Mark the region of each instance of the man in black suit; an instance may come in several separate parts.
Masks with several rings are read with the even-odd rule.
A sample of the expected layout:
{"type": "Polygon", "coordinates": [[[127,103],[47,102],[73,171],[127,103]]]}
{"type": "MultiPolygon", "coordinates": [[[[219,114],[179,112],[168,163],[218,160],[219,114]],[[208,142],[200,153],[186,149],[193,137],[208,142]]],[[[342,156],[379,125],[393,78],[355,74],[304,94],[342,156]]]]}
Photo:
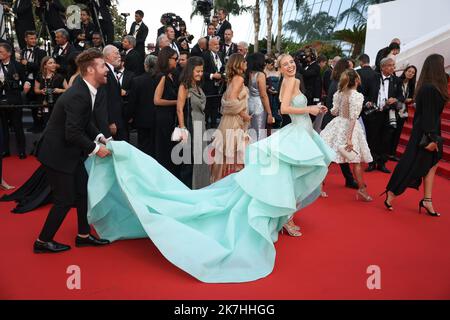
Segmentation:
{"type": "MultiPolygon", "coordinates": [[[[36,30],[34,17],[32,9],[32,0],[21,0],[15,2],[12,8],[13,12],[16,14],[15,25],[15,29],[18,42],[21,49],[24,49],[26,45],[25,40],[25,35],[26,31],[32,31],[36,30]]],[[[5,5],[5,11],[9,11],[11,9],[5,5]]]]}
{"type": "Polygon", "coordinates": [[[224,42],[221,46],[220,52],[221,52],[224,58],[225,63],[227,63],[231,55],[238,52],[238,49],[237,44],[232,42],[233,36],[233,31],[230,29],[226,29],[224,35],[224,42]]]}
{"type": "Polygon", "coordinates": [[[225,31],[229,29],[232,29],[232,25],[226,20],[228,13],[225,9],[219,9],[218,12],[219,23],[217,27],[217,30],[216,35],[220,37],[220,43],[224,43],[225,41],[225,31]]]}
{"type": "Polygon", "coordinates": [[[219,116],[219,112],[221,97],[218,95],[222,94],[224,83],[223,74],[225,70],[225,65],[222,54],[220,52],[219,38],[212,38],[209,42],[209,50],[203,53],[203,59],[205,63],[204,68],[204,84],[203,88],[207,97],[205,112],[206,128],[217,128],[219,116]]]}
{"type": "Polygon", "coordinates": [[[169,41],[169,47],[170,47],[177,52],[177,53],[179,57],[180,52],[180,48],[179,45],[176,40],[176,32],[173,26],[167,26],[166,29],[166,33],[165,33],[169,41]]]}
{"type": "Polygon", "coordinates": [[[132,25],[130,31],[128,35],[130,35],[136,38],[136,47],[135,49],[141,54],[143,63],[145,56],[145,43],[148,33],[148,28],[144,23],[142,20],[144,16],[144,12],[138,9],[135,13],[135,21],[132,25]]]}
{"type": "Polygon", "coordinates": [[[131,85],[131,89],[129,95],[129,102],[128,106],[129,118],[133,119],[133,123],[137,130],[138,134],[138,148],[145,153],[153,157],[155,156],[155,146],[154,142],[155,134],[155,120],[154,93],[159,82],[157,77],[155,77],[157,61],[158,60],[156,56],[149,55],[146,58],[144,63],[146,72],[140,76],[133,79],[131,85]]]}
{"type": "Polygon", "coordinates": [[[390,173],[385,164],[388,158],[389,148],[393,134],[395,124],[390,121],[390,114],[394,113],[394,120],[396,110],[398,106],[398,102],[403,102],[404,100],[400,79],[395,76],[395,63],[393,59],[389,58],[381,59],[381,74],[376,74],[372,84],[368,85],[367,80],[363,84],[363,90],[368,90],[368,101],[365,106],[363,119],[365,124],[368,144],[372,154],[374,162],[370,164],[367,170],[369,172],[377,169],[382,172],[386,173],[390,173]],[[373,98],[369,96],[373,94],[373,98]],[[371,100],[375,100],[375,104],[371,100]],[[372,89],[366,89],[372,87],[372,89]]]}
{"type": "Polygon", "coordinates": [[[390,48],[398,48],[398,50],[400,49],[400,45],[401,43],[400,39],[396,38],[393,38],[389,46],[386,47],[379,50],[376,56],[375,65],[375,71],[379,73],[380,73],[380,63],[383,58],[387,57],[388,53],[393,49],[390,48]]]}
{"type": "Polygon", "coordinates": [[[40,1],[36,1],[36,14],[40,17],[44,17],[49,30],[53,41],[55,41],[55,31],[59,29],[66,28],[66,26],[62,17],[65,17],[66,9],[61,3],[60,0],[45,1],[45,7],[40,7],[40,1]]]}
{"type": "Polygon", "coordinates": [[[106,144],[106,139],[94,125],[92,118],[98,88],[106,82],[107,70],[101,53],[93,48],[81,53],[77,60],[81,75],[67,91],[60,97],[55,105],[46,129],[38,145],[37,152],[39,160],[43,166],[52,191],[54,204],[49,213],[39,237],[34,244],[34,253],[56,253],[69,250],[70,246],[58,243],[53,240],[55,235],[72,206],[77,208],[78,222],[78,235],[76,239],[76,246],[99,246],[109,244],[108,240],[102,240],[92,236],[87,217],[87,188],[88,176],[83,163],[88,156],[98,156],[102,158],[109,156],[111,152],[102,144],[106,144]]]}
{"type": "Polygon", "coordinates": [[[331,83],[331,78],[332,72],[336,64],[341,58],[340,56],[335,56],[331,61],[331,62],[328,67],[323,73],[322,79],[324,94],[326,97],[328,94],[329,87],[331,83]]]}
{"type": "Polygon", "coordinates": [[[125,105],[128,100],[129,92],[131,88],[131,83],[135,75],[132,71],[125,69],[125,55],[121,53],[121,63],[119,68],[115,68],[114,72],[115,72],[116,77],[118,80],[121,87],[121,95],[125,105]]]}
{"type": "Polygon", "coordinates": [[[135,50],[136,43],[136,39],[132,36],[125,36],[122,41],[122,46],[124,50],[125,54],[125,61],[124,65],[126,69],[132,72],[137,76],[141,75],[144,71],[143,63],[143,59],[139,53],[135,50]]]}
{"type": "Polygon", "coordinates": [[[109,126],[111,134],[115,140],[128,140],[128,134],[126,116],[126,112],[122,98],[122,89],[117,75],[115,71],[120,69],[121,65],[121,56],[118,49],[112,45],[107,45],[103,51],[105,62],[108,69],[107,82],[105,86],[107,94],[107,105],[109,126]]]}
{"type": "MultiPolygon", "coordinates": [[[[23,104],[22,93],[27,94],[31,87],[30,83],[26,81],[25,73],[21,64],[12,58],[13,51],[10,45],[6,43],[0,43],[0,105],[19,105],[23,104]]],[[[4,141],[4,151],[3,156],[10,156],[9,139],[9,123],[11,123],[15,133],[17,143],[17,147],[20,159],[26,159],[26,142],[24,133],[22,117],[23,113],[21,108],[1,109],[1,117],[4,141]]]]}
{"type": "Polygon", "coordinates": [[[203,57],[203,53],[208,49],[208,45],[207,47],[208,42],[206,38],[205,39],[204,37],[199,39],[197,44],[191,49],[191,54],[190,52],[191,57],[194,56],[203,57]]]}
{"type": "MultiPolygon", "coordinates": [[[[21,52],[21,58],[20,62],[24,68],[26,80],[30,83],[31,87],[26,97],[28,101],[25,101],[25,103],[30,103],[34,102],[35,98],[34,87],[35,81],[40,71],[40,67],[42,59],[47,55],[45,51],[41,49],[37,46],[37,35],[35,31],[26,31],[24,40],[26,45],[21,52]]],[[[43,126],[42,119],[37,117],[37,110],[35,107],[32,111],[33,122],[33,126],[29,131],[35,132],[39,132],[43,130],[43,126]]]]}
{"type": "Polygon", "coordinates": [[[59,29],[55,31],[55,40],[57,45],[54,47],[53,57],[58,66],[58,73],[64,76],[67,81],[70,76],[68,68],[69,62],[70,57],[77,51],[75,47],[69,42],[70,37],[68,31],[65,29],[59,29]]]}
{"type": "Polygon", "coordinates": [[[379,79],[379,75],[373,70],[370,64],[370,57],[366,54],[362,54],[358,59],[360,63],[360,67],[357,71],[361,79],[361,83],[357,91],[364,95],[364,99],[362,116],[365,117],[365,111],[370,111],[372,107],[376,105],[378,96],[378,91],[377,83],[379,79]]]}
{"type": "Polygon", "coordinates": [[[298,64],[297,67],[298,72],[303,76],[306,91],[305,94],[308,100],[308,105],[315,105],[320,102],[322,89],[321,69],[316,56],[312,49],[306,49],[305,52],[306,57],[305,60],[298,64]]]}

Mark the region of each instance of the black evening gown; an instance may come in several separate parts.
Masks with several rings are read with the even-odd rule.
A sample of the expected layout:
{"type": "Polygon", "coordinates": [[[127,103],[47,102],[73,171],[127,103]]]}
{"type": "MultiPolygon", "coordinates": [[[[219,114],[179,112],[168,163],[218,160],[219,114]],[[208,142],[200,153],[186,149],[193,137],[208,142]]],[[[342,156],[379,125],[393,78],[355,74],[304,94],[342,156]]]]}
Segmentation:
{"type": "Polygon", "coordinates": [[[428,134],[432,138],[441,135],[441,116],[446,102],[438,90],[432,84],[424,84],[418,93],[416,99],[416,111],[414,116],[412,133],[404,154],[395,169],[387,186],[387,191],[392,191],[396,196],[400,195],[408,188],[419,189],[423,179],[434,166],[442,159],[443,153],[443,144],[439,143],[439,152],[430,152],[419,146],[421,140],[424,134],[428,134]]]}
{"type": "MultiPolygon", "coordinates": [[[[171,136],[176,124],[176,106],[155,106],[155,160],[177,177],[179,177],[179,167],[173,163],[171,156],[172,149],[178,142],[171,142],[171,136]]],[[[178,92],[177,83],[168,76],[166,76],[164,91],[162,98],[166,100],[177,100],[178,92]]]]}

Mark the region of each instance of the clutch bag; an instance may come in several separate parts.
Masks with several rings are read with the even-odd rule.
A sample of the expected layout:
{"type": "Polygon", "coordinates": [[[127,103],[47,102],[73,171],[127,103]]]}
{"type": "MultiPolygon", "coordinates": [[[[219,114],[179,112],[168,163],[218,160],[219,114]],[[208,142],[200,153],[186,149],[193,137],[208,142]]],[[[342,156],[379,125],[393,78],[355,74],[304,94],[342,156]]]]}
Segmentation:
{"type": "Polygon", "coordinates": [[[347,151],[346,149],[347,145],[342,145],[338,147],[338,149],[339,153],[347,160],[350,162],[354,160],[358,154],[355,150],[347,151]]]}

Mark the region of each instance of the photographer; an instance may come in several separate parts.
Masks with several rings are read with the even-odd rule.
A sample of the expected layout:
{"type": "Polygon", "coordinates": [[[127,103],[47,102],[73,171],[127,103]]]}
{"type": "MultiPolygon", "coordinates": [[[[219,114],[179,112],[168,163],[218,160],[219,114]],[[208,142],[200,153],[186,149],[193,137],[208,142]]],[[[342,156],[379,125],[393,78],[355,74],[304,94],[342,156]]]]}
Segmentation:
{"type": "Polygon", "coordinates": [[[231,55],[238,52],[237,44],[233,43],[232,41],[234,33],[231,29],[226,29],[224,35],[224,42],[221,46],[220,52],[221,51],[224,57],[224,61],[227,63],[231,55]]]}
{"type": "MultiPolygon", "coordinates": [[[[32,31],[36,30],[34,17],[32,10],[32,0],[23,0],[17,1],[13,4],[12,10],[17,16],[14,21],[15,25],[15,29],[19,45],[21,49],[24,49],[26,45],[25,40],[25,35],[26,31],[32,31]]],[[[9,11],[11,9],[5,5],[5,11],[9,11]]]]}
{"type": "Polygon", "coordinates": [[[304,82],[306,90],[305,94],[308,100],[308,105],[315,105],[319,103],[321,98],[322,88],[321,70],[320,66],[316,60],[317,58],[315,53],[312,48],[306,48],[306,49],[299,51],[296,57],[297,69],[298,71],[303,77],[304,82]]]}
{"type": "Polygon", "coordinates": [[[135,50],[136,43],[136,39],[132,36],[125,36],[122,41],[122,48],[124,49],[125,53],[124,65],[126,70],[133,72],[137,76],[141,75],[144,71],[144,67],[143,60],[140,54],[135,50]]]}
{"type": "Polygon", "coordinates": [[[376,98],[376,105],[366,105],[363,118],[366,129],[367,139],[372,155],[374,162],[370,163],[366,171],[370,172],[376,170],[386,173],[391,173],[385,166],[394,132],[396,127],[396,114],[399,103],[404,101],[401,82],[395,75],[395,61],[389,57],[381,60],[380,64],[381,68],[381,74],[377,73],[373,85],[375,86],[376,98]]]}
{"type": "Polygon", "coordinates": [[[232,29],[232,25],[226,20],[228,13],[225,9],[221,8],[220,10],[219,8],[217,15],[219,19],[219,21],[216,31],[217,29],[216,35],[220,37],[220,42],[222,45],[225,41],[225,31],[229,29],[232,29]]]}
{"type": "Polygon", "coordinates": [[[50,32],[50,36],[52,37],[53,43],[55,40],[55,36],[54,32],[59,29],[65,29],[66,25],[64,21],[65,17],[66,9],[61,3],[60,0],[37,0],[35,4],[36,8],[36,15],[41,18],[41,23],[44,23],[43,18],[44,18],[50,32]]]}
{"type": "Polygon", "coordinates": [[[92,37],[94,33],[99,30],[92,21],[91,15],[90,11],[86,8],[81,10],[81,20],[80,29],[73,30],[73,37],[75,46],[80,50],[83,50],[92,46],[92,37]]]}
{"type": "Polygon", "coordinates": [[[55,40],[57,45],[55,46],[52,57],[54,58],[58,66],[57,67],[59,73],[64,76],[65,79],[69,79],[72,74],[70,74],[69,65],[69,61],[73,55],[77,51],[75,47],[69,42],[69,34],[66,29],[62,28],[55,31],[55,40]]]}
{"type": "Polygon", "coordinates": [[[140,10],[135,11],[135,21],[132,25],[129,33],[127,34],[136,38],[136,45],[135,49],[142,57],[142,62],[144,61],[145,57],[145,42],[149,31],[147,26],[143,23],[144,12],[140,10]]]}
{"type": "Polygon", "coordinates": [[[177,42],[176,41],[176,37],[175,28],[172,26],[167,26],[166,29],[166,35],[170,42],[169,47],[170,47],[177,52],[178,57],[179,56],[180,50],[180,48],[177,42]]]}
{"type": "MultiPolygon", "coordinates": [[[[40,70],[41,60],[47,55],[45,51],[41,49],[37,46],[37,35],[35,31],[26,31],[24,40],[26,44],[25,48],[21,51],[21,55],[20,62],[24,68],[25,74],[27,80],[30,84],[31,88],[29,92],[26,97],[26,104],[28,104],[35,101],[34,87],[36,79],[40,70]]],[[[42,122],[40,121],[41,119],[37,117],[37,109],[33,108],[32,111],[33,123],[33,127],[28,130],[34,132],[40,132],[43,128],[42,122]]]]}
{"type": "MultiPolygon", "coordinates": [[[[0,105],[4,106],[19,105],[23,104],[22,93],[27,94],[31,87],[30,83],[26,82],[25,73],[21,64],[13,59],[11,57],[13,52],[11,46],[6,43],[0,43],[0,105]]],[[[23,113],[21,108],[1,108],[1,117],[4,141],[4,149],[3,156],[10,156],[9,139],[9,123],[11,123],[15,133],[17,143],[17,147],[20,159],[26,159],[26,142],[23,127],[22,117],[23,113]]]]}
{"type": "Polygon", "coordinates": [[[45,127],[50,117],[54,105],[61,94],[65,92],[69,85],[62,75],[57,73],[57,65],[55,59],[47,56],[42,59],[40,73],[36,79],[34,89],[35,94],[38,98],[38,102],[43,106],[39,110],[38,115],[42,120],[45,127]]]}
{"type": "Polygon", "coordinates": [[[224,73],[225,69],[225,64],[223,60],[223,57],[219,50],[220,50],[219,38],[212,38],[209,42],[209,50],[203,53],[203,59],[205,63],[204,68],[204,83],[203,88],[207,97],[205,112],[205,117],[207,129],[213,128],[217,128],[219,117],[219,111],[221,99],[220,94],[222,94],[224,87],[224,81],[225,77],[224,73]]]}

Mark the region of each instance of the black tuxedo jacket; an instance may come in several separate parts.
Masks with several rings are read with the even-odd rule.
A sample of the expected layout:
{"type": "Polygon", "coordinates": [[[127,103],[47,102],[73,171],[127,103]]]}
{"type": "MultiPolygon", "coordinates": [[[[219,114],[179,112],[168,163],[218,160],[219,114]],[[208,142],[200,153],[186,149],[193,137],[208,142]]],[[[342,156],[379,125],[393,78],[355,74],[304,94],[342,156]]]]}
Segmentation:
{"type": "Polygon", "coordinates": [[[97,9],[97,12],[102,16],[103,20],[108,22],[112,22],[112,17],[109,9],[112,5],[110,0],[99,0],[99,2],[100,6],[97,5],[96,1],[92,1],[95,5],[97,9]]]}
{"type": "MultiPolygon", "coordinates": [[[[135,49],[140,53],[143,58],[145,58],[145,42],[149,32],[148,27],[143,23],[145,22],[141,22],[141,25],[136,35],[136,47],[135,49]]],[[[136,22],[133,22],[133,23],[130,30],[129,35],[134,35],[135,30],[136,26],[136,22]]]]}
{"type": "Polygon", "coordinates": [[[308,103],[312,104],[314,98],[321,98],[322,88],[321,70],[319,65],[316,61],[306,68],[299,68],[300,73],[303,77],[304,82],[306,91],[306,95],[308,99],[308,103]]]}
{"type": "Polygon", "coordinates": [[[57,64],[59,64],[58,73],[62,74],[67,80],[68,74],[68,66],[69,58],[71,58],[72,57],[74,53],[78,51],[71,43],[68,43],[64,51],[60,54],[59,55],[60,46],[55,46],[52,57],[54,58],[57,64]]]}
{"type": "Polygon", "coordinates": [[[33,13],[32,8],[32,0],[21,0],[19,4],[19,6],[17,6],[17,0],[14,4],[12,8],[17,17],[15,20],[15,23],[16,29],[25,31],[30,30],[35,30],[35,22],[33,13]]]}
{"type": "MultiPolygon", "coordinates": [[[[33,48],[32,54],[34,62],[28,62],[25,66],[25,71],[26,75],[31,74],[33,74],[35,80],[40,71],[40,67],[42,59],[47,55],[46,51],[43,50],[37,46],[33,48]]],[[[27,50],[28,49],[23,49],[21,52],[21,56],[24,60],[29,54],[27,50]]]]}
{"type": "MultiPolygon", "coordinates": [[[[388,92],[389,94],[388,98],[396,98],[399,102],[404,102],[404,98],[401,84],[401,80],[396,76],[392,75],[389,80],[389,87],[388,92]]],[[[380,73],[376,73],[375,85],[374,89],[376,93],[376,98],[375,102],[377,102],[380,89],[382,76],[380,73]]],[[[388,109],[397,107],[397,103],[396,103],[392,105],[386,105],[388,109]]]]}
{"type": "Polygon", "coordinates": [[[225,41],[224,36],[225,31],[228,29],[232,29],[231,23],[226,20],[224,20],[224,21],[219,29],[216,33],[220,38],[222,44],[225,41]]]}
{"type": "Polygon", "coordinates": [[[19,105],[23,103],[22,96],[23,85],[26,80],[25,72],[23,67],[20,63],[15,60],[10,60],[9,64],[10,65],[6,66],[7,71],[5,76],[5,80],[11,81],[15,80],[22,83],[18,88],[5,90],[5,95],[8,102],[13,105],[19,105]]]}
{"type": "Polygon", "coordinates": [[[134,49],[132,49],[126,56],[124,66],[126,70],[133,72],[136,76],[141,75],[144,71],[143,57],[134,49]]]}
{"type": "Polygon", "coordinates": [[[192,58],[192,56],[203,57],[203,55],[204,51],[201,50],[198,44],[197,44],[192,47],[190,55],[191,55],[192,58]]]}
{"type": "Polygon", "coordinates": [[[54,0],[49,3],[48,9],[40,7],[36,8],[36,12],[37,16],[41,16],[43,10],[44,11],[47,24],[50,31],[54,31],[61,28],[67,28],[62,18],[66,12],[66,8],[61,4],[60,0],[54,0]]]}
{"type": "Polygon", "coordinates": [[[107,78],[107,84],[105,85],[105,89],[107,97],[107,102],[108,120],[109,124],[115,124],[119,128],[123,128],[125,124],[124,121],[124,112],[123,101],[121,95],[121,87],[114,73],[110,68],[108,64],[107,66],[109,70],[107,78]]]}
{"type": "Polygon", "coordinates": [[[55,105],[46,128],[38,144],[37,153],[39,161],[44,165],[53,169],[64,173],[73,174],[80,162],[85,160],[90,153],[93,152],[96,146],[94,140],[101,133],[94,125],[92,119],[93,114],[91,94],[88,87],[82,78],[78,78],[74,83],[73,86],[60,96],[55,105]]]}
{"type": "Polygon", "coordinates": [[[212,52],[208,50],[203,53],[204,67],[204,83],[203,88],[207,96],[208,95],[214,95],[219,93],[219,87],[214,85],[217,80],[211,80],[211,74],[218,73],[216,72],[223,73],[225,70],[225,65],[223,57],[221,52],[217,53],[222,63],[222,67],[219,71],[217,68],[211,53],[212,52]]]}
{"type": "Polygon", "coordinates": [[[331,82],[331,77],[333,69],[330,67],[328,67],[324,72],[322,76],[322,81],[323,91],[324,89],[326,96],[328,93],[328,92],[331,82]]]}
{"type": "Polygon", "coordinates": [[[237,45],[238,44],[232,43],[228,49],[228,51],[224,42],[220,47],[220,51],[222,54],[224,58],[224,60],[228,60],[228,59],[231,55],[236,53],[238,52],[237,45]]]}
{"type": "Polygon", "coordinates": [[[95,24],[91,22],[86,25],[82,26],[82,28],[73,30],[72,33],[72,39],[73,43],[77,45],[80,49],[85,49],[78,45],[80,41],[76,38],[80,35],[84,33],[85,35],[86,40],[83,42],[87,43],[91,43],[92,39],[93,33],[98,31],[98,28],[94,25],[95,24]]]}
{"type": "Polygon", "coordinates": [[[134,124],[136,128],[152,128],[154,125],[155,108],[154,103],[154,94],[160,78],[155,76],[151,76],[149,73],[145,73],[140,76],[133,79],[131,83],[131,89],[129,95],[128,111],[129,111],[128,117],[134,119],[134,124]]]}
{"type": "Polygon", "coordinates": [[[361,84],[358,88],[358,92],[364,95],[364,106],[368,102],[372,102],[373,104],[377,103],[378,96],[380,83],[379,82],[379,76],[370,66],[365,66],[358,70],[357,71],[360,76],[361,80],[361,84]]]}

